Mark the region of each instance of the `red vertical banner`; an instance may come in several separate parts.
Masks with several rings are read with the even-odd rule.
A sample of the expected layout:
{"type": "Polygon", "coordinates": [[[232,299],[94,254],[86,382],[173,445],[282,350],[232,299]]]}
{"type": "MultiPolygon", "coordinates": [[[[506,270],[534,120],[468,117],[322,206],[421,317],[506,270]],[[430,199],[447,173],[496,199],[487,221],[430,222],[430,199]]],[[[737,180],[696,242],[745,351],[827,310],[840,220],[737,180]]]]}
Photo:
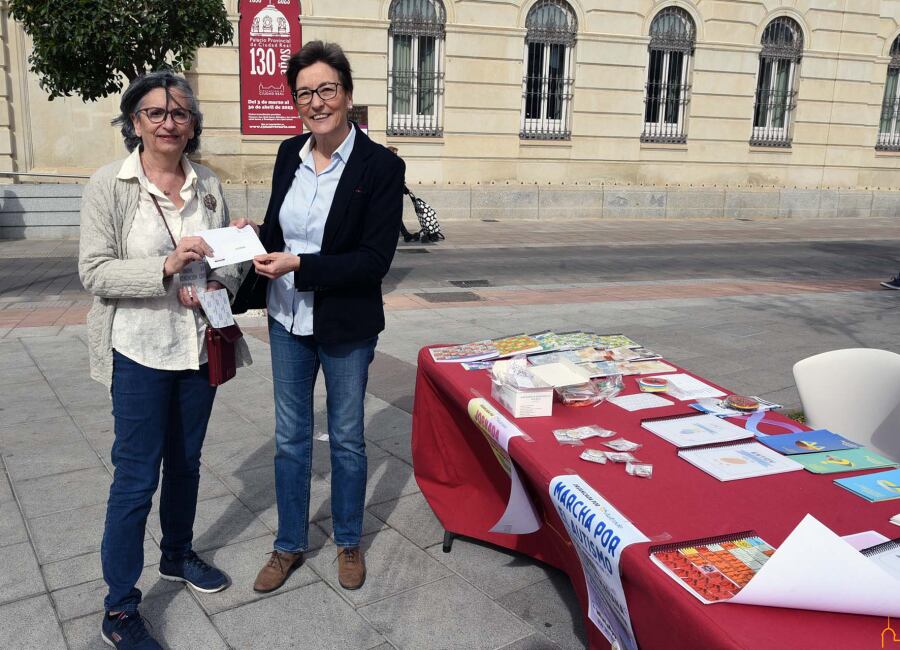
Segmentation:
{"type": "Polygon", "coordinates": [[[239,0],[239,47],[241,99],[241,132],[245,135],[294,135],[302,132],[302,122],[292,101],[285,75],[287,63],[292,53],[298,50],[302,45],[300,20],[301,10],[299,0],[239,0]]]}

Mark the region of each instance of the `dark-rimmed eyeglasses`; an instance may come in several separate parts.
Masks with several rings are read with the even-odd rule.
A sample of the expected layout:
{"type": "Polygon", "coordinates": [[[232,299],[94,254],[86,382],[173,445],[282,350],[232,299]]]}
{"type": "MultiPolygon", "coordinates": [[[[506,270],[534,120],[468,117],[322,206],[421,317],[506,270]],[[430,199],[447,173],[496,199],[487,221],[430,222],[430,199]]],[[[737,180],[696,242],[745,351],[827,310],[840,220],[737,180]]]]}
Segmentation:
{"type": "Polygon", "coordinates": [[[187,109],[177,108],[170,110],[157,107],[139,109],[136,113],[143,113],[148,120],[154,124],[159,124],[165,122],[167,117],[171,116],[176,125],[183,125],[188,123],[193,117],[193,113],[187,109]]]}
{"type": "Polygon", "coordinates": [[[303,89],[291,91],[291,95],[294,101],[297,106],[305,106],[311,103],[314,94],[318,95],[323,101],[329,101],[337,96],[338,87],[343,85],[337,82],[327,82],[319,85],[316,89],[303,89]]]}

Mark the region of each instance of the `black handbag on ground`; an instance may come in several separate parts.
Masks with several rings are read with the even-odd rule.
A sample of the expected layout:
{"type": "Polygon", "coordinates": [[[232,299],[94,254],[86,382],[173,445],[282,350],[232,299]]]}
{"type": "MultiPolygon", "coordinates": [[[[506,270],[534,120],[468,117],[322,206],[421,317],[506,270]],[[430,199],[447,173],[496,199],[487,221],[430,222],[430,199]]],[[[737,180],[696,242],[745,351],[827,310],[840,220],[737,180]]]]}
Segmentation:
{"type": "Polygon", "coordinates": [[[420,241],[429,241],[434,242],[445,239],[437,219],[435,210],[426,202],[422,199],[416,196],[406,188],[406,192],[412,201],[421,229],[419,237],[420,241]]]}

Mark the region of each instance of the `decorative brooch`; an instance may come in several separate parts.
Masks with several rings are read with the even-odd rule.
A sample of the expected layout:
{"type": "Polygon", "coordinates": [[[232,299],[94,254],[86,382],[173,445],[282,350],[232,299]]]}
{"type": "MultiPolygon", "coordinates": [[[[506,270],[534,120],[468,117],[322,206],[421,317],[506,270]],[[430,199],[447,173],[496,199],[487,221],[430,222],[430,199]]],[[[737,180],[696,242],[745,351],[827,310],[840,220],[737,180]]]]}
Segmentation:
{"type": "Polygon", "coordinates": [[[211,211],[215,211],[217,206],[217,202],[215,198],[212,194],[206,194],[203,200],[204,205],[207,209],[211,211]]]}

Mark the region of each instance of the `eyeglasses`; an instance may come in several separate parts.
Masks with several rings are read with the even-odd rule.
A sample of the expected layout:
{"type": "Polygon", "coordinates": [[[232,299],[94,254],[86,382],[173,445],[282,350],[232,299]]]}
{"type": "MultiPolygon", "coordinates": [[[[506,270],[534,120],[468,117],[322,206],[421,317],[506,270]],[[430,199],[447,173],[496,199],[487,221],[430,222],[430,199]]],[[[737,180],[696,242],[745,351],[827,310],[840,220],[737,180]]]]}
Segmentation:
{"type": "Polygon", "coordinates": [[[136,111],[136,113],[143,113],[150,122],[154,124],[159,124],[165,122],[168,116],[171,116],[176,125],[183,125],[188,123],[193,117],[193,113],[187,109],[177,108],[170,110],[157,107],[150,107],[136,111]]]}
{"type": "Polygon", "coordinates": [[[337,82],[327,82],[320,85],[315,89],[304,89],[291,91],[291,95],[296,105],[301,106],[305,106],[311,103],[314,94],[317,94],[324,102],[336,98],[338,86],[344,85],[337,82]]]}

